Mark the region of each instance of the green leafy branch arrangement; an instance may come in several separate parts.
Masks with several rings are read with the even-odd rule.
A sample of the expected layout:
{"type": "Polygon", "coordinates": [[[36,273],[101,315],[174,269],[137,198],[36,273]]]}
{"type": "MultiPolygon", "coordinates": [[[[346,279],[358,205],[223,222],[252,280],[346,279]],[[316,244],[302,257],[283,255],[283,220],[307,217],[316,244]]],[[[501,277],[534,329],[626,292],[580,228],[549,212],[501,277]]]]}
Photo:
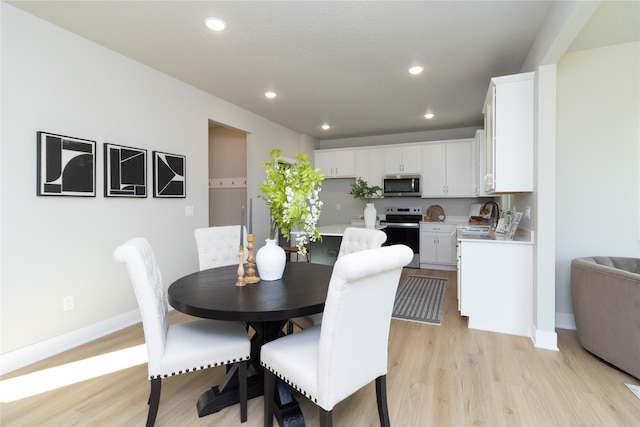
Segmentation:
{"type": "Polygon", "coordinates": [[[259,187],[262,194],[257,196],[265,201],[270,211],[270,228],[269,239],[276,239],[278,228],[285,239],[289,239],[292,228],[296,230],[296,245],[300,254],[306,254],[305,244],[309,241],[314,241],[322,239],[316,227],[321,212],[322,202],[319,198],[319,194],[324,176],[318,169],[314,169],[308,160],[306,154],[295,153],[295,163],[289,164],[280,160],[281,150],[276,148],[269,153],[271,160],[263,163],[267,178],[259,187]]]}
{"type": "Polygon", "coordinates": [[[373,186],[369,186],[367,182],[361,178],[357,178],[355,182],[351,184],[351,190],[348,194],[352,194],[354,198],[363,200],[366,203],[371,203],[373,198],[379,198],[383,189],[377,185],[373,186]]]}

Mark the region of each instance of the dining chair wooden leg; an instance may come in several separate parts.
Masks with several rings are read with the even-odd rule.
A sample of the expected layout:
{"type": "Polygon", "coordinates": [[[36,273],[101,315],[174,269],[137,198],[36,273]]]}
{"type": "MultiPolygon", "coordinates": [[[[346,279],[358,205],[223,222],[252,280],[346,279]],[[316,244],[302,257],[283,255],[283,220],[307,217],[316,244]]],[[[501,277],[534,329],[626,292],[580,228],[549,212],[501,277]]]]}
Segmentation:
{"type": "Polygon", "coordinates": [[[377,403],[379,415],[380,423],[382,427],[390,427],[390,423],[388,409],[387,401],[386,382],[386,375],[383,375],[375,379],[376,391],[377,403]]]}
{"type": "Polygon", "coordinates": [[[273,427],[274,405],[275,381],[275,375],[267,369],[264,369],[264,405],[263,403],[264,409],[264,427],[273,427]]]}
{"type": "Polygon", "coordinates": [[[320,422],[320,426],[323,427],[332,427],[332,411],[328,411],[323,409],[324,408],[319,407],[320,422]]]}
{"type": "Polygon", "coordinates": [[[241,423],[247,422],[247,402],[248,398],[247,385],[247,361],[243,361],[239,363],[237,375],[238,375],[239,387],[240,408],[241,414],[240,413],[241,423]]]}
{"type": "Polygon", "coordinates": [[[161,378],[155,378],[150,380],[150,394],[148,402],[149,406],[148,416],[147,418],[146,427],[153,427],[155,423],[160,401],[161,387],[161,378]]]}

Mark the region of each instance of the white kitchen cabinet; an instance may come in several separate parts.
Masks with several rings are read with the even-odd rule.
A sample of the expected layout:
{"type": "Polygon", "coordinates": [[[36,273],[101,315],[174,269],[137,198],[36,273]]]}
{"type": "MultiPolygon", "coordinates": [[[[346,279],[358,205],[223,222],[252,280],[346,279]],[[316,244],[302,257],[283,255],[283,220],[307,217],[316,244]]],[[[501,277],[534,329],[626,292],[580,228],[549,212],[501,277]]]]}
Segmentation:
{"type": "Polygon", "coordinates": [[[409,146],[386,147],[384,150],[384,175],[399,174],[422,174],[422,145],[412,145],[409,146]]]}
{"type": "Polygon", "coordinates": [[[473,143],[474,147],[473,152],[473,161],[476,167],[475,180],[475,195],[479,197],[489,196],[485,189],[484,181],[486,174],[486,136],[485,138],[486,133],[484,129],[480,129],[476,131],[475,138],[473,143]]]}
{"type": "Polygon", "coordinates": [[[525,336],[531,336],[532,314],[532,267],[533,245],[529,242],[501,241],[462,239],[458,241],[458,305],[461,315],[468,317],[468,328],[525,336]]]}
{"type": "Polygon", "coordinates": [[[316,150],[314,153],[314,164],[315,168],[320,168],[320,170],[325,176],[325,178],[351,178],[355,177],[355,150],[316,150]]]}
{"type": "Polygon", "coordinates": [[[442,197],[446,195],[446,144],[426,144],[423,146],[422,157],[423,170],[421,184],[422,197],[442,197]]]}
{"type": "Polygon", "coordinates": [[[534,89],[534,72],[513,75],[492,78],[485,102],[483,112],[485,116],[486,148],[484,185],[486,193],[533,192],[533,151],[534,89]]]}
{"type": "Polygon", "coordinates": [[[428,143],[423,146],[422,157],[422,164],[423,168],[421,185],[423,198],[436,197],[475,197],[476,179],[476,166],[473,160],[473,139],[466,139],[442,143],[428,143]]]}
{"type": "Polygon", "coordinates": [[[451,270],[455,270],[456,262],[456,232],[457,226],[454,224],[435,222],[431,223],[427,222],[420,224],[420,267],[425,268],[451,270]]]}
{"type": "Polygon", "coordinates": [[[355,177],[363,179],[371,186],[378,186],[382,188],[383,184],[383,169],[384,149],[380,148],[376,149],[355,150],[355,177]]]}

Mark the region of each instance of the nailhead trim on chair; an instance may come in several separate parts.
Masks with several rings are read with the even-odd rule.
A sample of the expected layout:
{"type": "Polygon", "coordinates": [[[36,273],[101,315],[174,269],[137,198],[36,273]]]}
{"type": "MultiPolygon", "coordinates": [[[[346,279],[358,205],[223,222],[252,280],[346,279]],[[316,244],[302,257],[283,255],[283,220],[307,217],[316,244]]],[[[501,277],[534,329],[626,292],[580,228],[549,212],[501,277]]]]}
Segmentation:
{"type": "MultiPolygon", "coordinates": [[[[198,370],[197,366],[192,368],[188,368],[177,372],[173,372],[169,375],[170,374],[165,374],[151,375],[150,380],[156,379],[167,378],[170,376],[174,376],[193,371],[197,371],[198,370]]],[[[213,367],[221,366],[229,364],[239,362],[237,361],[249,360],[251,356],[244,356],[237,359],[229,360],[225,363],[226,362],[217,362],[206,366],[202,366],[198,369],[202,370],[213,367]]]]}
{"type": "Polygon", "coordinates": [[[301,393],[306,398],[310,400],[314,403],[317,404],[317,398],[312,396],[303,389],[298,386],[294,384],[287,378],[278,372],[275,371],[270,367],[261,362],[261,366],[262,366],[270,371],[280,379],[282,380],[288,385],[292,387],[297,391],[301,393]]]}

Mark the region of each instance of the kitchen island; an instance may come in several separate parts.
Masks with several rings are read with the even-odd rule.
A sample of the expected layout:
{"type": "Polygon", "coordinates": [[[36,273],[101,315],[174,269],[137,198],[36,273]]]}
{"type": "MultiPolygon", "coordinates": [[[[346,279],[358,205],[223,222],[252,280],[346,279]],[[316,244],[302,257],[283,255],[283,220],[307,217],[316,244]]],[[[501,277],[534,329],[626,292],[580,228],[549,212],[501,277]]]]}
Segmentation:
{"type": "MultiPolygon", "coordinates": [[[[309,262],[313,263],[329,265],[334,265],[338,255],[342,238],[347,227],[365,228],[364,225],[346,224],[332,224],[328,225],[318,226],[317,229],[322,237],[322,241],[310,242],[309,253],[309,262]]],[[[375,229],[384,229],[384,226],[376,225],[375,229]]]]}

